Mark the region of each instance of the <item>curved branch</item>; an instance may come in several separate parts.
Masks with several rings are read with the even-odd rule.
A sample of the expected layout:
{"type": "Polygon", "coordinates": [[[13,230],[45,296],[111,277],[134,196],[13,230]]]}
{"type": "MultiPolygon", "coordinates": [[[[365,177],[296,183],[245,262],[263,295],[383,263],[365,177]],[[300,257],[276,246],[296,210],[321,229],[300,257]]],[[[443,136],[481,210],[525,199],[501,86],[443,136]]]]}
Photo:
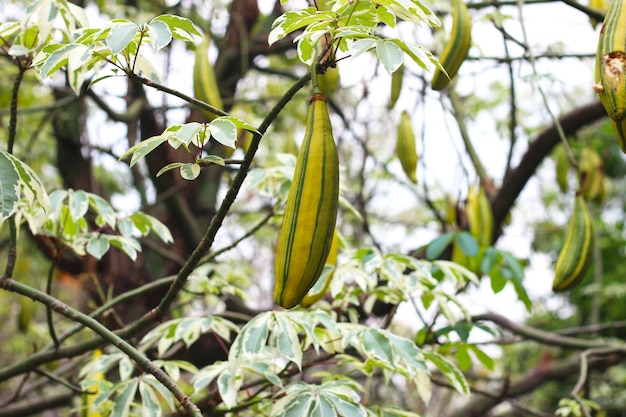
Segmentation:
{"type": "Polygon", "coordinates": [[[546,345],[569,349],[597,349],[614,348],[626,355],[626,345],[622,344],[618,344],[602,341],[594,341],[558,335],[557,333],[543,331],[526,325],[516,323],[496,313],[486,313],[479,315],[473,316],[471,321],[490,321],[511,332],[527,339],[533,340],[546,345]]]}
{"type": "MultiPolygon", "coordinates": [[[[508,172],[503,180],[499,191],[492,202],[492,206],[496,231],[500,228],[507,214],[512,208],[516,200],[528,181],[535,173],[541,163],[559,141],[560,139],[556,126],[552,125],[537,136],[530,145],[517,167],[508,172]]],[[[606,113],[599,100],[575,109],[559,118],[560,125],[566,135],[570,135],[582,128],[605,117],[606,113]]]]}

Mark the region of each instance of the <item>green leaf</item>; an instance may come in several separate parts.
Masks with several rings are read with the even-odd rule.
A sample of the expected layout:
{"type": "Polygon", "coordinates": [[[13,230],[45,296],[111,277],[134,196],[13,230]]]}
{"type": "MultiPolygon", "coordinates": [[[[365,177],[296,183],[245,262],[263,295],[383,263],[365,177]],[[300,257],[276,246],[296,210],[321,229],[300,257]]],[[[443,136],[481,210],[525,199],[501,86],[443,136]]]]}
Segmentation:
{"type": "Polygon", "coordinates": [[[491,287],[494,294],[498,294],[505,287],[507,280],[504,278],[499,270],[496,270],[489,275],[490,279],[491,287]]]}
{"type": "Polygon", "coordinates": [[[471,234],[467,232],[458,232],[456,236],[455,240],[464,254],[470,257],[474,257],[478,255],[479,245],[475,238],[471,234]]]}
{"type": "Polygon", "coordinates": [[[154,217],[145,213],[141,212],[135,212],[129,217],[133,223],[140,231],[144,236],[148,234],[150,230],[157,234],[162,241],[166,243],[173,242],[173,238],[171,233],[169,229],[161,221],[154,217]]]}
{"type": "Polygon", "coordinates": [[[112,27],[106,39],[106,44],[113,54],[118,54],[127,47],[129,43],[133,40],[139,29],[137,24],[124,19],[117,19],[114,21],[116,25],[112,27]]]}
{"type": "Polygon", "coordinates": [[[12,215],[16,210],[20,195],[19,178],[14,165],[6,152],[0,152],[0,222],[4,221],[12,215]]]}
{"type": "Polygon", "coordinates": [[[120,386],[124,388],[115,399],[115,405],[113,409],[110,417],[129,417],[130,413],[130,406],[135,396],[136,391],[138,386],[138,381],[134,379],[129,382],[123,382],[120,386]]]}
{"type": "Polygon", "coordinates": [[[187,163],[178,162],[174,162],[167,165],[162,168],[157,172],[156,176],[157,178],[167,172],[175,169],[180,168],[187,164],[187,163]]]}
{"type": "Polygon", "coordinates": [[[234,149],[236,148],[237,130],[235,123],[228,119],[229,118],[220,117],[212,121],[211,121],[208,127],[211,134],[214,139],[223,145],[234,149]]]}
{"type": "Polygon", "coordinates": [[[431,242],[428,246],[426,250],[426,258],[429,260],[434,260],[451,244],[455,237],[455,233],[449,232],[438,237],[431,242]]]}
{"type": "Polygon", "coordinates": [[[392,13],[384,6],[380,5],[380,6],[376,8],[376,14],[379,21],[393,28],[396,26],[396,16],[392,13]]]}
{"type": "Polygon", "coordinates": [[[165,47],[171,42],[172,38],[172,33],[166,23],[160,20],[155,20],[148,24],[150,34],[150,38],[151,44],[154,50],[157,51],[165,47]]]}
{"type": "Polygon", "coordinates": [[[466,371],[471,368],[472,362],[468,352],[468,345],[464,343],[457,344],[456,354],[456,358],[458,365],[461,370],[466,371]]]}
{"type": "Polygon", "coordinates": [[[481,270],[484,275],[489,275],[495,266],[497,259],[498,251],[494,248],[489,246],[484,252],[482,256],[481,265],[481,270]]]}
{"type": "Polygon", "coordinates": [[[109,240],[104,236],[97,236],[97,237],[90,239],[87,244],[86,249],[89,254],[98,259],[101,259],[103,255],[107,253],[110,247],[109,240]]]}
{"type": "Polygon", "coordinates": [[[130,148],[130,149],[119,158],[120,160],[124,159],[130,155],[132,155],[130,167],[134,166],[138,161],[164,142],[168,140],[168,136],[164,135],[157,135],[144,140],[130,148]]]}
{"type": "Polygon", "coordinates": [[[495,363],[493,359],[483,351],[475,345],[469,344],[467,346],[477,358],[488,370],[493,371],[495,368],[495,363]]]}
{"type": "Polygon", "coordinates": [[[377,43],[376,50],[377,55],[380,60],[383,64],[386,69],[390,74],[396,71],[402,64],[404,55],[401,48],[393,42],[386,40],[382,40],[377,43]]]}
{"type": "Polygon", "coordinates": [[[439,353],[431,351],[422,351],[425,358],[434,364],[456,390],[463,395],[470,395],[470,388],[464,376],[457,367],[455,367],[452,363],[439,353]]]}

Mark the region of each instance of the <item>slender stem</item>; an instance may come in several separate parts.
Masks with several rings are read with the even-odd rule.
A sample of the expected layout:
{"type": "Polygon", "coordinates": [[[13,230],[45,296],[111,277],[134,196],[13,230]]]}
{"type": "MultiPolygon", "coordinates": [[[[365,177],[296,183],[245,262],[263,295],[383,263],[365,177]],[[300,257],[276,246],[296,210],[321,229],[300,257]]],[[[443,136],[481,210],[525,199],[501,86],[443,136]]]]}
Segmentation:
{"type": "MultiPolygon", "coordinates": [[[[593,282],[595,285],[595,291],[592,296],[592,303],[589,321],[589,325],[598,325],[600,322],[600,315],[602,307],[602,287],[603,271],[602,256],[599,238],[598,228],[596,226],[593,231],[594,235],[593,260],[593,282]]],[[[595,332],[590,335],[595,337],[595,332]]]]}
{"type": "Polygon", "coordinates": [[[17,119],[18,98],[19,90],[22,81],[24,76],[25,70],[18,64],[18,72],[16,75],[13,85],[10,107],[10,116],[8,136],[7,151],[9,153],[13,153],[13,148],[16,137],[17,119]]]}
{"type": "MultiPolygon", "coordinates": [[[[52,315],[52,309],[50,306],[46,306],[46,317],[48,329],[50,335],[54,345],[57,350],[60,345],[60,343],[57,337],[56,332],[54,326],[52,315]]],[[[56,262],[52,262],[49,268],[48,273],[46,287],[46,293],[52,297],[52,282],[54,273],[55,263],[56,262]]]]}
{"type": "Polygon", "coordinates": [[[452,89],[448,89],[448,94],[460,132],[467,153],[471,160],[477,174],[480,179],[481,184],[485,184],[488,179],[487,173],[470,139],[461,109],[459,98],[455,91],[452,89]]]}
{"type": "Polygon", "coordinates": [[[9,278],[5,277],[0,280],[0,287],[5,289],[28,297],[49,307],[57,313],[64,316],[89,328],[97,334],[105,341],[109,343],[127,355],[138,364],[139,367],[157,378],[176,398],[183,407],[188,411],[191,416],[198,417],[202,417],[200,410],[191,400],[163,370],[155,366],[144,354],[96,320],[53,297],[43,292],[9,278]]]}

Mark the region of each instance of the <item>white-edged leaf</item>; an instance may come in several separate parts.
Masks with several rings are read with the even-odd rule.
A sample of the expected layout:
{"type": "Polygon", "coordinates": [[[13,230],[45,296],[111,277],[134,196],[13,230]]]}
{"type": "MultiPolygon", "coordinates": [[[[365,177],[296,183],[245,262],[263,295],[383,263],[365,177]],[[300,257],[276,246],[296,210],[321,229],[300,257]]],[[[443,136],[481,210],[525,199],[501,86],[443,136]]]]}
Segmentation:
{"type": "Polygon", "coordinates": [[[161,383],[152,375],[147,375],[142,377],[142,380],[147,384],[148,384],[154,388],[155,392],[160,392],[161,398],[165,400],[170,409],[175,409],[175,398],[173,394],[161,383]]]}
{"type": "Polygon", "coordinates": [[[10,161],[13,165],[19,177],[22,192],[31,208],[33,205],[36,200],[45,213],[49,213],[51,204],[50,199],[43,186],[42,182],[33,170],[26,164],[11,154],[2,151],[2,156],[10,161]]]}
{"type": "Polygon", "coordinates": [[[168,136],[164,135],[157,135],[144,140],[130,148],[130,149],[119,158],[120,160],[124,159],[130,155],[132,155],[130,167],[134,166],[138,161],[152,151],[157,147],[163,143],[168,140],[168,136]]]}
{"type": "Polygon", "coordinates": [[[172,33],[168,25],[164,22],[160,20],[153,20],[148,26],[150,33],[150,41],[152,46],[155,51],[157,51],[168,45],[172,39],[172,33]]]}
{"type": "Polygon", "coordinates": [[[138,381],[135,379],[128,383],[122,383],[123,387],[120,392],[115,399],[115,404],[110,417],[128,417],[130,414],[130,406],[135,396],[136,391],[138,386],[138,381]]]}
{"type": "Polygon", "coordinates": [[[367,38],[363,39],[360,39],[354,42],[350,48],[350,54],[353,59],[362,54],[376,47],[377,43],[374,38],[367,38]]]}
{"type": "Polygon", "coordinates": [[[136,23],[128,21],[124,21],[112,27],[106,39],[106,44],[113,54],[118,54],[127,47],[129,43],[133,40],[139,29],[139,27],[136,23]]]}
{"type": "Polygon", "coordinates": [[[193,34],[202,38],[202,34],[193,23],[192,21],[186,18],[174,15],[165,14],[156,17],[149,23],[153,23],[156,21],[163,21],[169,28],[174,38],[185,41],[193,41],[193,34]]]}
{"type": "Polygon", "coordinates": [[[73,50],[82,46],[78,44],[74,44],[70,44],[62,45],[51,53],[40,62],[40,74],[42,78],[46,78],[67,64],[70,55],[73,50]]]}
{"type": "Polygon", "coordinates": [[[103,255],[107,253],[110,247],[109,240],[104,236],[97,236],[97,237],[90,239],[87,244],[86,249],[87,253],[96,258],[101,259],[103,255]]]}
{"type": "Polygon", "coordinates": [[[118,367],[120,379],[122,381],[129,379],[131,377],[134,366],[131,360],[128,356],[124,356],[120,361],[118,365],[118,367]]]}
{"type": "Polygon", "coordinates": [[[390,74],[396,71],[400,66],[402,64],[404,55],[402,50],[399,46],[394,43],[390,41],[383,40],[378,42],[376,46],[376,52],[378,57],[385,67],[390,74]]]}
{"type": "Polygon", "coordinates": [[[300,344],[298,334],[293,322],[289,320],[285,320],[281,315],[276,315],[276,327],[272,333],[272,338],[280,354],[297,365],[299,369],[301,369],[303,353],[300,344]]]}
{"type": "Polygon", "coordinates": [[[199,164],[195,163],[184,163],[180,168],[180,173],[182,178],[186,180],[193,180],[197,178],[200,174],[201,172],[201,168],[199,164]]]}
{"type": "Polygon", "coordinates": [[[221,144],[228,147],[234,149],[236,148],[237,130],[236,125],[232,121],[227,118],[220,117],[212,121],[211,121],[208,127],[211,134],[213,138],[221,144]]]}
{"type": "Polygon", "coordinates": [[[18,202],[20,197],[20,190],[18,173],[14,165],[6,152],[0,152],[0,222],[4,221],[12,215],[16,211],[18,202]]]}
{"type": "Polygon", "coordinates": [[[149,384],[142,380],[140,380],[139,385],[139,392],[141,396],[141,407],[142,417],[160,417],[162,414],[162,410],[159,399],[155,390],[152,385],[149,384]]]}
{"type": "Polygon", "coordinates": [[[196,122],[191,122],[185,124],[181,126],[174,136],[177,139],[186,145],[189,145],[193,140],[195,145],[198,142],[194,140],[200,131],[204,129],[204,125],[200,123],[196,122]]]}
{"type": "Polygon", "coordinates": [[[230,369],[227,368],[218,376],[217,380],[217,384],[220,395],[225,405],[229,408],[233,408],[237,403],[237,395],[240,388],[242,384],[242,378],[240,375],[232,374],[230,369]]]}
{"type": "Polygon", "coordinates": [[[87,212],[89,207],[89,203],[87,195],[84,191],[80,190],[69,190],[68,206],[70,215],[73,221],[77,221],[81,218],[83,218],[87,212]]]}
{"type": "Polygon", "coordinates": [[[203,368],[202,368],[196,373],[192,379],[193,386],[196,393],[201,389],[207,386],[219,375],[226,370],[229,370],[230,364],[226,361],[218,361],[208,366],[203,368]]]}

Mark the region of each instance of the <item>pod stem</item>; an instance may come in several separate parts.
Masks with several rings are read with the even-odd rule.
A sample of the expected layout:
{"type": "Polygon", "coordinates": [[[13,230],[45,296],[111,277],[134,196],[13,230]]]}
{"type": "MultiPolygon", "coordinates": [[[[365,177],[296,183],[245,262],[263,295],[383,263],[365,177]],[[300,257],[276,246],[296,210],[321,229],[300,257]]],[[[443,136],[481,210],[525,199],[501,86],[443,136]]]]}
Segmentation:
{"type": "Polygon", "coordinates": [[[318,76],[318,71],[320,64],[315,60],[311,67],[311,79],[312,83],[313,91],[314,94],[318,93],[322,93],[319,87],[318,79],[317,74],[318,76]]]}

